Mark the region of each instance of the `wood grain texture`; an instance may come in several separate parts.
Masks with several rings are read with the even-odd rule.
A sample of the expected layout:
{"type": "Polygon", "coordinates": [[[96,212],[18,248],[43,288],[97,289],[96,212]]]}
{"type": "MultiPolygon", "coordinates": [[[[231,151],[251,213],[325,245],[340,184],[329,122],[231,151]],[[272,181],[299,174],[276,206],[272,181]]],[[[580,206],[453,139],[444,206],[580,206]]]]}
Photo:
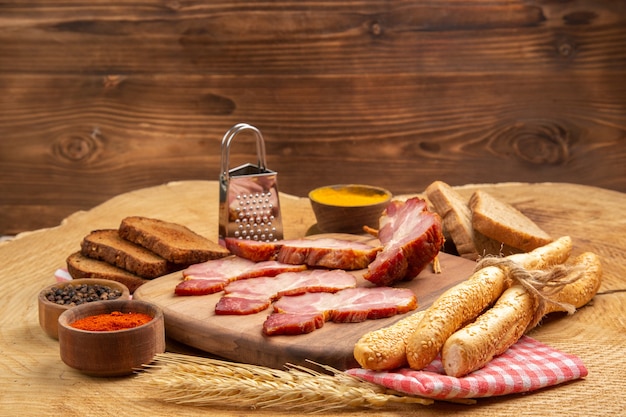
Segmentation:
{"type": "MultiPolygon", "coordinates": [[[[0,243],[0,289],[5,296],[0,304],[0,384],[3,390],[0,396],[0,409],[7,415],[47,416],[126,415],[137,417],[163,415],[234,417],[249,414],[251,410],[228,407],[204,408],[166,404],[152,398],[134,377],[107,379],[87,377],[63,364],[59,355],[59,344],[39,327],[37,315],[37,295],[40,290],[53,282],[53,273],[78,246],[81,238],[94,228],[117,227],[122,218],[129,215],[144,215],[181,223],[206,237],[217,236],[217,181],[184,181],[138,190],[118,196],[88,211],[73,213],[58,227],[24,233],[12,241],[0,243]],[[46,401],[33,401],[34,393],[46,401]]],[[[626,379],[622,368],[626,351],[626,242],[623,209],[626,205],[626,194],[587,186],[557,183],[527,184],[526,183],[467,185],[456,189],[466,197],[479,188],[519,208],[552,235],[571,235],[573,242],[573,255],[590,250],[600,255],[604,271],[602,286],[590,305],[580,309],[571,317],[558,314],[544,321],[529,335],[545,344],[578,356],[590,372],[586,379],[527,394],[481,399],[473,406],[439,403],[426,407],[413,405],[369,411],[364,414],[389,417],[454,415],[489,417],[511,416],[532,417],[555,414],[576,417],[622,415],[626,405],[626,379]]],[[[303,237],[315,220],[308,200],[282,194],[281,201],[286,239],[303,237]]],[[[254,416],[301,415],[293,412],[255,409],[254,416]]],[[[345,417],[363,416],[365,411],[348,409],[324,414],[345,417]]],[[[202,353],[168,340],[167,351],[202,353]]]]}
{"type": "MultiPolygon", "coordinates": [[[[0,235],[56,225],[71,212],[90,208],[122,192],[179,180],[211,180],[219,178],[220,140],[228,128],[241,121],[256,125],[265,135],[269,167],[279,172],[279,190],[298,196],[319,185],[354,182],[384,186],[396,194],[416,192],[437,178],[452,184],[513,181],[578,183],[626,191],[626,4],[612,1],[440,1],[251,2],[153,1],[115,3],[101,1],[81,2],[7,1],[0,8],[0,235]]],[[[253,144],[242,139],[231,155],[231,165],[255,161],[253,144]]]]}

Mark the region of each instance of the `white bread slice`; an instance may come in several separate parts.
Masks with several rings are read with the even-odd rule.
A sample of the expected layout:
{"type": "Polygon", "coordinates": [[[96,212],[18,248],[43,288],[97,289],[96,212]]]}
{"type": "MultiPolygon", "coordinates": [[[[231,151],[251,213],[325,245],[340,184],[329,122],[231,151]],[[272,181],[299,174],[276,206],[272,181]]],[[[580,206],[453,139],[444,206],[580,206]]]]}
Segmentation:
{"type": "Polygon", "coordinates": [[[426,196],[442,219],[444,231],[450,237],[459,255],[465,259],[476,260],[487,255],[508,255],[522,251],[504,244],[500,241],[488,237],[473,228],[471,211],[467,200],[449,185],[442,181],[435,181],[425,189],[426,196]]]}
{"type": "Polygon", "coordinates": [[[480,256],[483,257],[486,255],[507,256],[513,254],[523,252],[521,249],[513,247],[495,239],[490,238],[486,236],[474,228],[474,243],[477,250],[480,256]]]}
{"type": "Polygon", "coordinates": [[[483,190],[476,190],[470,198],[469,205],[472,215],[472,222],[474,229],[488,237],[523,251],[528,252],[538,247],[543,246],[554,240],[534,222],[521,212],[509,204],[495,198],[483,190]]]}
{"type": "Polygon", "coordinates": [[[466,200],[461,197],[453,188],[446,183],[441,181],[435,181],[426,188],[425,192],[426,196],[442,219],[443,227],[445,231],[449,234],[460,256],[464,258],[474,260],[478,259],[479,255],[474,242],[474,233],[472,223],[472,214],[466,200]]]}

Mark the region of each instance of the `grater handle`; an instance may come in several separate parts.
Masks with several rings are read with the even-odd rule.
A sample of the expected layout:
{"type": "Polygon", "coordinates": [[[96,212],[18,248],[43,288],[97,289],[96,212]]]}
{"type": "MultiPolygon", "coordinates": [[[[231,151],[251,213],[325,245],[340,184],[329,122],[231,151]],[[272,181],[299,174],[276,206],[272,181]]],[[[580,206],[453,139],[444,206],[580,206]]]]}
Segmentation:
{"type": "Polygon", "coordinates": [[[266,167],[266,159],[264,139],[259,129],[246,123],[240,123],[235,125],[226,132],[222,140],[221,149],[222,154],[221,157],[221,167],[222,177],[228,181],[229,175],[229,156],[230,146],[232,141],[236,135],[243,131],[248,130],[252,131],[256,137],[256,141],[258,165],[261,171],[265,171],[266,167]]]}

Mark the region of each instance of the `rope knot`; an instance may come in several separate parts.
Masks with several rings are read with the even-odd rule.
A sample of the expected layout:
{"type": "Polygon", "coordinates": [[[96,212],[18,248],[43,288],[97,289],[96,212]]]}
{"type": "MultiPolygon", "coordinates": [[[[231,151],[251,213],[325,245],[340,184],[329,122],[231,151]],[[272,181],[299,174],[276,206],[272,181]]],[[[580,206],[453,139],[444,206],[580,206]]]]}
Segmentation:
{"type": "Polygon", "coordinates": [[[555,265],[545,270],[528,270],[517,263],[505,257],[493,256],[488,255],[480,259],[475,267],[475,271],[491,266],[500,268],[505,272],[508,286],[518,284],[522,286],[537,299],[538,307],[532,322],[536,323],[540,320],[547,304],[555,304],[570,314],[575,313],[575,307],[570,304],[557,301],[553,297],[567,285],[575,282],[583,276],[583,268],[575,266],[560,264],[555,265]]]}

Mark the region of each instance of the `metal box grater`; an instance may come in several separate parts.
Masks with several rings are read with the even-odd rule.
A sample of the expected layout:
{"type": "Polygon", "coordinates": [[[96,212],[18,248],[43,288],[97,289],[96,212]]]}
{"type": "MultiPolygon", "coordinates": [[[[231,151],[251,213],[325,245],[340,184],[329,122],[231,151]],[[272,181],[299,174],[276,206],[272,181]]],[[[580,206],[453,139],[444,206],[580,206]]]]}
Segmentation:
{"type": "Polygon", "coordinates": [[[240,123],[228,130],[222,139],[221,150],[221,159],[219,221],[219,239],[221,243],[228,237],[268,242],[279,240],[283,238],[283,232],[277,183],[277,173],[266,168],[265,144],[261,132],[255,127],[245,123],[240,123]],[[230,146],[235,136],[244,131],[249,131],[256,137],[257,157],[257,165],[248,163],[229,170],[229,158],[230,146]]]}

